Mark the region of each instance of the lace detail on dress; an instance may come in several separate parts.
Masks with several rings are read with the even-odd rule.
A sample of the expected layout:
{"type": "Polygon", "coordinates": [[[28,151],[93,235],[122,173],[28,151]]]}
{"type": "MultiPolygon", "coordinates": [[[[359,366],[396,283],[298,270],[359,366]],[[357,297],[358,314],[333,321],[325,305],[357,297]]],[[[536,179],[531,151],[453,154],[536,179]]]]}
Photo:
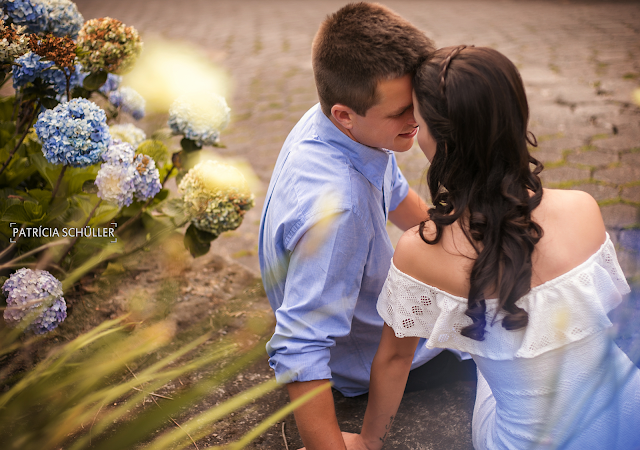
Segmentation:
{"type": "Polygon", "coordinates": [[[382,318],[395,332],[398,337],[414,336],[428,338],[427,347],[450,348],[493,359],[531,358],[594,334],[612,325],[606,314],[620,303],[623,295],[629,293],[629,287],[618,262],[613,244],[608,234],[605,243],[588,260],[564,274],[532,289],[527,295],[518,300],[517,305],[529,312],[529,324],[523,329],[512,331],[505,330],[501,324],[505,311],[498,312],[495,322],[490,322],[497,308],[497,299],[487,299],[487,323],[484,341],[475,341],[460,334],[461,329],[471,323],[471,319],[464,314],[467,307],[467,299],[453,295],[421,282],[398,270],[392,262],[390,270],[378,300],[377,309],[382,318]]]}

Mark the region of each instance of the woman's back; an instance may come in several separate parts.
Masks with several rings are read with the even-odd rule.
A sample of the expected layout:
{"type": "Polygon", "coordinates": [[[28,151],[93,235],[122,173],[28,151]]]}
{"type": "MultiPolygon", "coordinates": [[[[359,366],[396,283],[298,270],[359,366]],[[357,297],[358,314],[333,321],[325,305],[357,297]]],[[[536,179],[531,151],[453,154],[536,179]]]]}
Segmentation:
{"type": "MultiPolygon", "coordinates": [[[[640,437],[636,425],[640,419],[640,372],[611,339],[606,312],[617,304],[627,284],[615,259],[615,249],[606,234],[598,206],[590,196],[581,192],[545,190],[541,203],[531,216],[545,232],[532,253],[532,290],[517,303],[528,313],[529,323],[525,328],[508,331],[500,325],[505,311],[497,311],[497,300],[487,294],[487,320],[484,340],[478,341],[451,332],[464,326],[469,276],[475,257],[475,251],[457,224],[444,228],[441,240],[434,245],[424,243],[415,229],[408,231],[398,243],[391,272],[379,304],[380,314],[399,333],[399,324],[410,323],[415,329],[405,334],[429,337],[429,346],[455,348],[471,353],[479,369],[479,379],[473,426],[474,444],[477,449],[568,448],[610,448],[631,449],[640,444],[640,437]],[[432,310],[414,309],[420,302],[432,310]]],[[[426,225],[425,238],[435,232],[426,225]]]]}
{"type": "MultiPolygon", "coordinates": [[[[588,259],[605,242],[605,229],[598,205],[591,196],[581,191],[569,191],[545,189],[540,205],[532,213],[532,219],[542,227],[544,234],[536,246],[532,256],[532,287],[536,286],[560,276],[588,259]]],[[[426,244],[418,234],[417,227],[406,232],[398,243],[394,256],[394,264],[401,271],[425,283],[461,297],[466,297],[469,292],[469,276],[476,254],[457,222],[456,223],[451,226],[444,228],[441,240],[435,245],[426,244]]],[[[435,226],[430,222],[426,222],[424,236],[431,240],[435,235],[435,226]]],[[[492,294],[484,297],[491,298],[492,294]]]]}

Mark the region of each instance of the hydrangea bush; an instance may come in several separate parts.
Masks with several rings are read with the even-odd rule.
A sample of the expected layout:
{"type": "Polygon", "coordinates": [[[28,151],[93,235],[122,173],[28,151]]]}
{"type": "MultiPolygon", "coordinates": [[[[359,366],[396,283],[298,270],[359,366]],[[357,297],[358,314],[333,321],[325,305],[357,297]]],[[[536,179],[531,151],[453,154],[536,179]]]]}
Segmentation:
{"type": "Polygon", "coordinates": [[[67,310],[65,301],[63,297],[62,283],[45,270],[35,270],[23,268],[15,272],[3,283],[2,290],[7,302],[7,306],[3,315],[5,321],[12,326],[17,326],[26,318],[33,319],[27,328],[37,334],[43,334],[56,328],[67,316],[67,310]],[[29,315],[37,313],[39,309],[43,307],[43,303],[49,298],[53,300],[50,305],[43,308],[34,319],[29,315]]]}
{"type": "Polygon", "coordinates": [[[220,132],[228,125],[230,118],[230,110],[224,98],[214,93],[186,95],[177,98],[169,109],[169,125],[174,134],[182,135],[200,145],[215,145],[219,143],[220,132]]]}
{"type": "Polygon", "coordinates": [[[40,114],[35,126],[36,132],[43,145],[42,150],[45,157],[50,163],[68,165],[74,167],[85,167],[99,162],[102,154],[111,142],[111,138],[104,111],[94,103],[86,99],[79,98],[65,103],[61,103],[52,110],[47,110],[40,114]]]}
{"type": "Polygon", "coordinates": [[[127,27],[121,21],[108,17],[88,20],[79,32],[77,42],[79,49],[79,60],[85,69],[91,72],[104,71],[115,74],[123,74],[131,69],[142,49],[142,44],[137,31],[132,27],[127,27]]]}
{"type": "Polygon", "coordinates": [[[226,231],[235,229],[241,225],[244,214],[254,205],[254,196],[250,191],[245,178],[239,170],[232,166],[215,161],[207,160],[198,164],[185,175],[179,186],[179,191],[182,195],[186,210],[196,228],[217,236],[226,231]]]}
{"type": "Polygon", "coordinates": [[[180,228],[190,221],[184,243],[195,257],[205,253],[209,249],[203,245],[194,250],[194,236],[207,244],[224,231],[237,228],[255,201],[242,174],[232,166],[210,161],[201,163],[185,174],[185,167],[190,167],[198,149],[205,145],[217,145],[230,117],[230,110],[224,98],[211,93],[202,93],[178,98],[172,106],[168,123],[172,133],[183,135],[181,151],[171,153],[168,148],[170,133],[159,129],[148,141],[144,131],[130,123],[108,124],[114,120],[141,119],[145,113],[145,99],[131,87],[121,86],[122,74],[130,70],[142,48],[137,30],[109,17],[84,21],[74,3],[68,0],[2,0],[0,4],[0,84],[12,77],[16,96],[0,99],[0,125],[3,142],[0,151],[0,266],[7,268],[35,262],[53,273],[21,268],[3,285],[9,304],[3,315],[10,324],[18,324],[28,315],[33,332],[43,333],[52,329],[67,316],[60,283],[53,275],[77,280],[75,270],[89,271],[102,260],[86,265],[95,255],[96,249],[110,242],[86,241],[87,236],[76,234],[70,241],[54,242],[63,234],[50,235],[53,229],[84,229],[116,223],[120,245],[138,245],[141,236],[147,241],[160,230],[180,228]],[[175,175],[181,177],[180,198],[169,198],[169,189],[163,189],[164,181],[175,175]],[[33,305],[41,305],[51,294],[53,300],[35,317],[29,315],[33,305]],[[29,229],[29,240],[15,234],[16,226],[29,229]],[[120,233],[131,224],[136,225],[132,233],[120,233]],[[147,209],[155,211],[138,220],[147,209]],[[38,230],[48,229],[46,236],[38,230]],[[9,244],[16,249],[6,251],[9,244]]]}

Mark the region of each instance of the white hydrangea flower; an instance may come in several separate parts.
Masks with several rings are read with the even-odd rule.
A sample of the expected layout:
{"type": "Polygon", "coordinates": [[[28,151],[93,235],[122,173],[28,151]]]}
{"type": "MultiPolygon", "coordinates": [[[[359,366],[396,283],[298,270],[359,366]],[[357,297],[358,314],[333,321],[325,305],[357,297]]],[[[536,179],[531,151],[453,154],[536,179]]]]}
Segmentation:
{"type": "Polygon", "coordinates": [[[220,132],[228,125],[230,118],[230,110],[224,98],[214,93],[187,94],[178,97],[170,107],[168,123],[174,134],[183,135],[201,145],[216,145],[219,141],[220,132]]]}
{"type": "Polygon", "coordinates": [[[114,163],[104,162],[101,166],[96,178],[95,183],[98,188],[97,196],[106,201],[116,204],[121,207],[128,206],[132,203],[135,190],[135,168],[130,162],[118,163],[114,163]]]}
{"type": "Polygon", "coordinates": [[[185,209],[192,219],[192,223],[199,229],[213,234],[217,237],[221,232],[234,229],[241,225],[244,214],[254,205],[254,198],[242,173],[235,167],[215,161],[208,160],[198,164],[185,175],[179,186],[179,192],[182,193],[185,209]]]}
{"type": "Polygon", "coordinates": [[[130,144],[136,149],[142,142],[146,140],[146,135],[144,131],[133,124],[128,123],[126,124],[118,124],[110,126],[109,129],[112,139],[117,139],[123,142],[126,142],[130,144]]]}

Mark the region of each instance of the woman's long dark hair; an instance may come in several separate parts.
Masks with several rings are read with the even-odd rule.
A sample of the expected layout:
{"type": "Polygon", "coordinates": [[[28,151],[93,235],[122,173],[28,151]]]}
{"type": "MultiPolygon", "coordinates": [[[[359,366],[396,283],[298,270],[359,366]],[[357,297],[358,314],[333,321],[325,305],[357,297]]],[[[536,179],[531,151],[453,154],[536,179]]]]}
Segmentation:
{"type": "Polygon", "coordinates": [[[443,228],[461,219],[461,227],[477,254],[470,276],[467,314],[472,320],[472,324],[462,329],[461,335],[483,341],[486,322],[485,294],[498,294],[500,308],[507,312],[501,324],[507,330],[524,328],[528,322],[528,313],[516,305],[516,301],[530,291],[532,271],[532,251],[544,232],[531,218],[531,213],[540,203],[543,193],[539,175],[543,165],[529,154],[527,143],[536,146],[535,137],[527,133],[528,105],[521,77],[512,62],[496,50],[461,46],[440,49],[419,68],[414,78],[418,112],[425,121],[438,148],[426,176],[434,207],[430,209],[430,218],[436,226],[436,236],[432,241],[424,237],[424,221],[419,228],[420,236],[427,244],[435,244],[441,239],[443,228]]]}

